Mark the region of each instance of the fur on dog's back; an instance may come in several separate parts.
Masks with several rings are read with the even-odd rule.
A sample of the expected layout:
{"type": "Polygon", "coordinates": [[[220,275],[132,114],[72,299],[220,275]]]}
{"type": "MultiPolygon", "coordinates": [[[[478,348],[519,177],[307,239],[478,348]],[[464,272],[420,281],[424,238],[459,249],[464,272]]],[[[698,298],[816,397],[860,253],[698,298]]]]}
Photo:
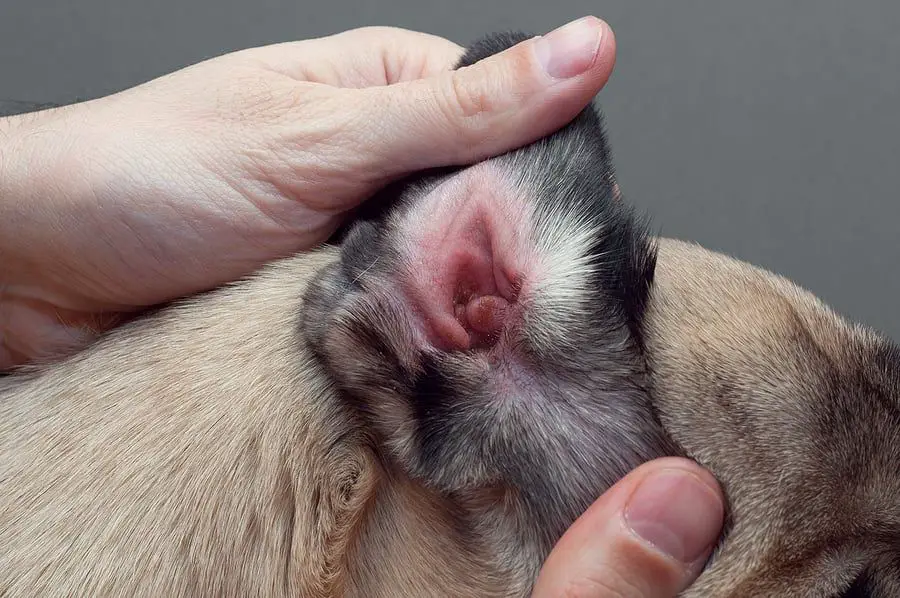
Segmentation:
{"type": "Polygon", "coordinates": [[[0,397],[0,470],[3,474],[0,496],[0,590],[9,595],[118,595],[138,591],[147,596],[234,595],[242,584],[263,596],[297,596],[297,579],[321,576],[330,566],[331,537],[339,535],[358,505],[323,518],[321,509],[342,504],[339,490],[353,480],[365,487],[372,467],[327,397],[331,391],[325,378],[309,374],[316,367],[299,347],[292,331],[299,295],[281,276],[271,276],[255,284],[267,286],[262,293],[243,292],[239,285],[115,332],[82,356],[22,381],[14,376],[0,397]],[[303,525],[307,518],[316,518],[318,526],[303,525]],[[293,537],[294,529],[315,533],[293,537]]]}
{"type": "MultiPolygon", "coordinates": [[[[458,525],[457,506],[409,479],[382,458],[366,431],[342,405],[295,332],[308,279],[336,258],[332,250],[287,259],[251,279],[119,330],[82,356],[26,378],[15,376],[0,385],[0,588],[8,595],[218,595],[411,597],[425,595],[522,596],[529,580],[511,574],[500,557],[458,525]]],[[[717,474],[728,495],[731,519],[722,548],[687,597],[829,597],[863,574],[874,597],[897,596],[897,532],[898,360],[895,346],[870,331],[847,323],[809,294],[780,277],[693,245],[662,239],[656,278],[643,327],[654,401],[666,429],[684,449],[717,474]]]]}
{"type": "Polygon", "coordinates": [[[336,257],[332,250],[286,259],[254,277],[115,332],[77,358],[45,370],[7,378],[0,387],[0,593],[5,596],[158,596],[413,597],[437,588],[479,589],[479,595],[502,595],[470,568],[445,566],[448,554],[458,566],[471,557],[481,572],[492,570],[475,544],[460,548],[461,542],[440,498],[415,486],[380,462],[366,435],[336,399],[329,381],[311,359],[296,328],[308,279],[336,257]]]}

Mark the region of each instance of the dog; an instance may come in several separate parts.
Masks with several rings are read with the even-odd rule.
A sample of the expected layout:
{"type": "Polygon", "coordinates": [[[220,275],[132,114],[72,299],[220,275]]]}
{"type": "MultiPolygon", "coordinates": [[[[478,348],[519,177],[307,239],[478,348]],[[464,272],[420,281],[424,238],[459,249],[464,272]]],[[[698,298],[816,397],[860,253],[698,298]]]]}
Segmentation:
{"type": "MultiPolygon", "coordinates": [[[[816,298],[779,276],[687,242],[652,237],[649,224],[621,198],[600,113],[590,106],[561,131],[520,149],[472,166],[421,172],[379,193],[334,243],[273,263],[246,279],[166,307],[123,325],[77,355],[0,378],[0,594],[12,596],[124,595],[143,596],[527,597],[550,548],[581,512],[620,477],[647,460],[668,455],[691,457],[710,470],[723,485],[728,505],[727,526],[706,568],[685,598],[900,596],[900,501],[897,497],[900,426],[900,349],[886,338],[841,318],[816,298]]],[[[524,34],[496,34],[471,45],[457,66],[462,68],[527,38],[524,34]]]]}

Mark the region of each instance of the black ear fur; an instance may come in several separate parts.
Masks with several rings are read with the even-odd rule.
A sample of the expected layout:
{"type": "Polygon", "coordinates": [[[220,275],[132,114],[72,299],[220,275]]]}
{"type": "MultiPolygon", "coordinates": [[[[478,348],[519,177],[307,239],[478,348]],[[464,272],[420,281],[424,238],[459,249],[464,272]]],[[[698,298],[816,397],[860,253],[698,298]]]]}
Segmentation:
{"type": "MultiPolygon", "coordinates": [[[[608,229],[612,237],[603,241],[605,255],[617,255],[621,260],[611,276],[619,279],[607,281],[624,308],[629,326],[640,344],[643,315],[651,290],[656,263],[656,245],[651,241],[647,219],[638,216],[631,207],[620,201],[606,202],[604,209],[609,217],[608,229]]],[[[587,106],[565,129],[576,129],[592,140],[597,162],[595,166],[598,172],[605,172],[611,176],[613,168],[601,114],[592,106],[587,106]]],[[[488,57],[506,50],[535,36],[522,32],[513,31],[490,34],[474,42],[467,48],[455,67],[460,68],[472,65],[488,57]]],[[[551,136],[566,134],[561,131],[551,136]]],[[[597,181],[598,187],[606,182],[597,181]]]]}
{"type": "MultiPolygon", "coordinates": [[[[329,240],[329,244],[342,244],[356,221],[378,221],[387,213],[406,188],[426,178],[447,176],[462,168],[458,166],[448,166],[415,173],[382,189],[360,207],[355,214],[353,219],[338,229],[329,240]]],[[[454,68],[457,69],[472,65],[487,57],[501,52],[534,36],[519,32],[501,32],[488,35],[474,42],[466,49],[454,68]]]]}
{"type": "MultiPolygon", "coordinates": [[[[607,216],[607,238],[597,240],[603,247],[602,255],[617,256],[618,263],[614,266],[607,264],[610,279],[603,284],[617,299],[624,310],[627,323],[640,344],[643,313],[649,297],[656,265],[656,247],[651,239],[647,221],[636,214],[633,209],[622,201],[606,200],[601,205],[607,216]]],[[[602,176],[612,177],[613,168],[601,114],[590,104],[565,127],[550,138],[576,134],[587,140],[593,159],[588,170],[580,174],[586,187],[581,186],[584,193],[608,195],[609,180],[596,178],[602,176]]],[[[332,237],[331,243],[340,243],[355,220],[380,221],[410,185],[430,178],[447,176],[464,167],[449,166],[415,173],[386,187],[360,207],[354,219],[332,237]]],[[[528,33],[512,31],[489,34],[477,40],[467,47],[455,68],[467,67],[534,37],[528,33]]]]}
{"type": "MultiPolygon", "coordinates": [[[[382,189],[360,207],[352,220],[337,230],[328,241],[331,244],[342,244],[356,221],[378,221],[387,213],[406,188],[425,178],[447,176],[462,168],[458,166],[448,166],[415,173],[382,189]]],[[[485,58],[503,51],[534,36],[519,32],[502,32],[485,36],[468,46],[454,68],[457,69],[472,65],[485,58]]]]}

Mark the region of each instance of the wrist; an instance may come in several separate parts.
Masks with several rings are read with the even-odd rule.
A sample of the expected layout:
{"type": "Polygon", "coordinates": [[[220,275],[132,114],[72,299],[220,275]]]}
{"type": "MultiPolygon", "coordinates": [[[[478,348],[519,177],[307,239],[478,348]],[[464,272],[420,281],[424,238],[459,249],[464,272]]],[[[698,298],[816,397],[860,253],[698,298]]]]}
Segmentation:
{"type": "Polygon", "coordinates": [[[65,202],[67,193],[75,187],[75,180],[71,175],[74,171],[76,131],[68,122],[73,106],[8,117],[0,119],[0,265],[0,284],[12,284],[25,282],[39,270],[41,248],[50,248],[54,234],[64,229],[67,223],[61,222],[56,208],[65,202]]]}

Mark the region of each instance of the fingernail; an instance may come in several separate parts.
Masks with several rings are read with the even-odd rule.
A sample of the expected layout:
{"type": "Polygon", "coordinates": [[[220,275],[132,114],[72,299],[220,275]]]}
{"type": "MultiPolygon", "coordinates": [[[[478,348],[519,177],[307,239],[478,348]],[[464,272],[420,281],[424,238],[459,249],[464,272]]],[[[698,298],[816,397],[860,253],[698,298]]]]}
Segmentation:
{"type": "Polygon", "coordinates": [[[567,79],[583,73],[593,64],[603,36],[604,27],[600,21],[593,17],[584,17],[563,26],[538,39],[535,44],[535,52],[546,73],[555,79],[567,79]]]}
{"type": "Polygon", "coordinates": [[[723,523],[724,508],[718,493],[699,477],[685,470],[669,469],[652,474],[642,481],[630,498],[624,510],[625,521],[636,535],[670,557],[686,565],[691,565],[706,554],[717,540],[723,523]]]}

